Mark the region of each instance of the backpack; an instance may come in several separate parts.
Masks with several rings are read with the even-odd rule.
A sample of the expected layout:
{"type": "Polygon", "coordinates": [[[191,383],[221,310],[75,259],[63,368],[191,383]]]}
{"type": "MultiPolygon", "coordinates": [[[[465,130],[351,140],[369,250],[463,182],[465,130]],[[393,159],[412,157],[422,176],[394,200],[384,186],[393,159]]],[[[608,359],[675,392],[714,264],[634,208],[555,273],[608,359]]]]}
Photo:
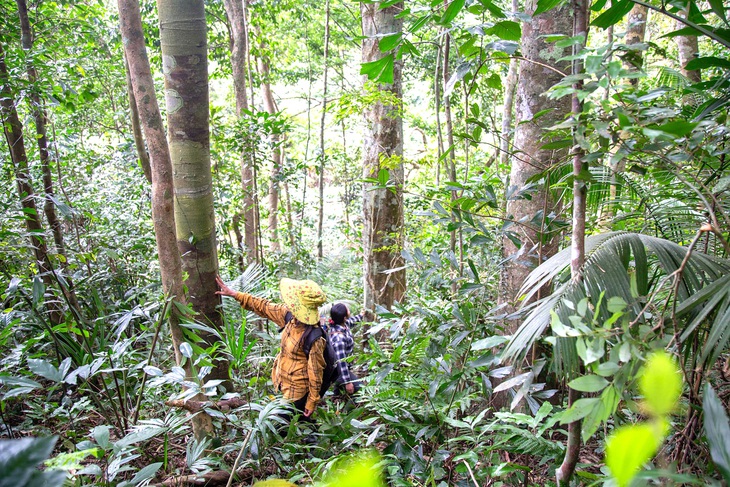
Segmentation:
{"type": "MultiPolygon", "coordinates": [[[[323,353],[325,361],[325,367],[323,371],[322,385],[320,391],[321,399],[332,384],[339,378],[339,370],[336,364],[337,358],[333,347],[326,332],[319,326],[308,325],[308,329],[304,332],[303,341],[303,350],[308,360],[312,345],[320,338],[324,338],[326,343],[323,353]]],[[[288,322],[293,319],[293,315],[290,317],[288,312],[284,319],[288,322]]]]}

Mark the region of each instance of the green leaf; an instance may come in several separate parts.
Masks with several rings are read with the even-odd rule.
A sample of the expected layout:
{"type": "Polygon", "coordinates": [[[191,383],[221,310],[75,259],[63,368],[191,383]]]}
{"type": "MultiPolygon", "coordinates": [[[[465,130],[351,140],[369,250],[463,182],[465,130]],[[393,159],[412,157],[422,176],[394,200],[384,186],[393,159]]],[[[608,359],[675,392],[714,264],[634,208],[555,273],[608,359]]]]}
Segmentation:
{"type": "Polygon", "coordinates": [[[595,19],[592,23],[594,26],[605,29],[619,22],[633,7],[633,3],[629,0],[620,0],[614,4],[595,19]]]}
{"type": "Polygon", "coordinates": [[[730,60],[723,58],[712,56],[708,56],[704,57],[696,58],[690,61],[685,65],[685,69],[689,71],[705,69],[713,67],[730,68],[730,60]]]}
{"type": "Polygon", "coordinates": [[[45,292],[45,286],[41,279],[36,276],[33,277],[32,294],[32,300],[33,304],[37,306],[41,303],[45,292]]]}
{"type": "Polygon", "coordinates": [[[392,53],[378,60],[361,64],[360,74],[367,75],[368,79],[382,83],[388,84],[393,83],[393,77],[394,57],[392,53]]]}
{"type": "Polygon", "coordinates": [[[697,123],[689,122],[681,120],[677,120],[660,125],[651,126],[651,128],[675,135],[679,137],[682,137],[690,133],[697,125],[697,123]]]}
{"type": "Polygon", "coordinates": [[[477,351],[481,350],[490,349],[509,341],[509,337],[499,335],[495,335],[490,337],[485,338],[472,343],[471,350],[477,351]]]}
{"type": "Polygon", "coordinates": [[[378,453],[374,451],[367,451],[347,460],[341,468],[335,468],[331,469],[323,482],[316,484],[316,487],[385,487],[380,466],[380,457],[378,453]]]}
{"type": "Polygon", "coordinates": [[[389,171],[386,169],[380,169],[377,176],[378,184],[383,187],[387,186],[387,184],[389,180],[389,171]]]}
{"type": "Polygon", "coordinates": [[[726,8],[724,0],[708,0],[711,8],[725,23],[728,23],[725,11],[726,8]]]}
{"type": "Polygon", "coordinates": [[[507,20],[498,22],[484,32],[487,34],[495,35],[503,40],[512,41],[519,41],[521,37],[521,28],[519,23],[507,20]]]}
{"type": "Polygon", "coordinates": [[[672,358],[663,350],[655,353],[648,359],[639,379],[639,388],[644,397],[646,409],[656,417],[664,417],[673,411],[682,391],[682,377],[679,368],[672,358]]]}
{"type": "Polygon", "coordinates": [[[56,383],[60,383],[63,379],[63,375],[57,368],[47,361],[39,359],[27,359],[28,367],[33,373],[56,383]]]}
{"type": "Polygon", "coordinates": [[[561,4],[564,0],[538,0],[537,5],[535,11],[532,15],[533,17],[550,10],[556,7],[561,4]]]}
{"type": "Polygon", "coordinates": [[[539,148],[542,150],[556,150],[564,148],[569,147],[573,144],[573,138],[567,138],[560,140],[546,143],[539,148]]]}
{"type": "Polygon", "coordinates": [[[709,383],[706,386],[703,401],[703,408],[705,416],[704,421],[704,427],[712,459],[715,465],[723,476],[726,482],[730,484],[730,440],[730,423],[722,403],[709,383]]]}
{"type": "Polygon", "coordinates": [[[572,389],[583,392],[598,392],[604,389],[609,383],[606,379],[597,375],[588,375],[586,376],[579,377],[569,382],[568,384],[572,389]]]}
{"type": "Polygon", "coordinates": [[[448,6],[445,11],[443,15],[439,21],[440,24],[448,24],[457,16],[464,6],[466,0],[453,0],[448,6]]]}
{"type": "Polygon", "coordinates": [[[269,480],[256,482],[252,487],[297,487],[297,484],[292,483],[286,480],[278,479],[271,479],[269,480]]]}
{"type": "Polygon", "coordinates": [[[66,472],[52,471],[41,472],[37,470],[38,465],[48,458],[52,452],[58,437],[54,436],[43,438],[25,438],[14,440],[0,440],[0,487],[15,487],[19,486],[30,487],[39,487],[43,485],[50,487],[59,487],[63,485],[66,476],[66,472]]]}
{"type": "Polygon", "coordinates": [[[589,414],[593,409],[595,405],[602,400],[599,398],[580,398],[572,406],[561,415],[560,420],[560,424],[568,424],[580,420],[589,414]]]}
{"type": "Polygon", "coordinates": [[[383,37],[379,40],[378,46],[381,52],[387,52],[395,48],[401,41],[402,37],[402,33],[396,33],[394,34],[390,34],[383,37]]]}
{"type": "Polygon", "coordinates": [[[658,449],[660,442],[657,436],[656,430],[652,425],[646,424],[623,426],[615,431],[607,441],[606,454],[606,463],[619,487],[627,487],[642,465],[651,459],[658,449]]]}

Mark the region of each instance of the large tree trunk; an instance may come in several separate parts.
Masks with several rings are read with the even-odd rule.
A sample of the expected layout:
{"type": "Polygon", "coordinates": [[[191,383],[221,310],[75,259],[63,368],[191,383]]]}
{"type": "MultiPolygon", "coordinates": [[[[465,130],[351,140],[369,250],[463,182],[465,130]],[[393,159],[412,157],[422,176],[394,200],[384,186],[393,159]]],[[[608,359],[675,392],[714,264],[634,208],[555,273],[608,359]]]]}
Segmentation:
{"type": "MultiPolygon", "coordinates": [[[[507,165],[510,157],[510,145],[512,138],[512,129],[514,100],[514,96],[518,78],[519,67],[519,63],[517,59],[512,59],[510,62],[507,77],[505,81],[505,91],[503,105],[503,110],[502,127],[500,141],[500,154],[499,158],[503,165],[507,165]]],[[[516,13],[519,7],[517,0],[512,0],[512,11],[516,13]]]]}
{"type": "MultiPolygon", "coordinates": [[[[44,212],[54,239],[55,251],[60,257],[59,262],[64,274],[65,284],[61,290],[65,295],[68,303],[76,317],[80,318],[81,311],[68,267],[68,258],[62,230],[62,226],[56,212],[55,194],[48,145],[46,123],[47,117],[41,97],[36,86],[38,79],[37,71],[33,62],[32,55],[29,54],[27,68],[28,78],[31,88],[29,99],[36,127],[36,136],[42,172],[45,197],[44,212]]],[[[34,40],[28,16],[26,0],[16,0],[20,19],[23,49],[29,52],[32,50],[34,40]]]]}
{"type": "MultiPolygon", "coordinates": [[[[547,216],[553,212],[559,215],[560,211],[549,190],[549,180],[545,179],[539,183],[527,194],[523,194],[532,178],[566,159],[565,150],[545,150],[540,147],[552,139],[546,137],[549,128],[561,121],[570,110],[570,100],[567,96],[557,100],[548,97],[546,91],[570,72],[570,62],[556,60],[571,54],[553,43],[546,42],[544,37],[549,34],[572,35],[572,9],[569,3],[534,17],[531,22],[523,23],[522,47],[523,59],[520,64],[519,79],[516,92],[515,131],[512,161],[507,191],[506,217],[512,223],[506,230],[512,238],[503,237],[503,254],[505,261],[501,271],[498,302],[504,305],[504,314],[514,313],[520,305],[519,289],[530,272],[557,251],[558,240],[554,228],[550,228],[547,216]],[[544,113],[538,119],[532,120],[539,113],[544,113]]],[[[504,333],[511,336],[520,325],[517,320],[509,319],[505,321],[504,333]]],[[[505,392],[494,396],[495,407],[500,408],[509,405],[510,401],[505,392]]],[[[536,0],[529,0],[527,7],[528,13],[535,10],[536,0]]]]}
{"type": "MultiPolygon", "coordinates": [[[[390,309],[394,302],[402,300],[406,290],[405,269],[389,273],[385,271],[403,267],[402,249],[404,236],[403,191],[404,175],[402,162],[403,148],[403,133],[401,113],[402,106],[389,106],[378,102],[366,109],[364,113],[367,125],[364,138],[363,178],[377,178],[382,159],[397,159],[397,164],[389,169],[391,183],[395,183],[395,191],[384,189],[371,190],[372,184],[363,183],[363,195],[364,295],[365,307],[372,309],[376,303],[390,309]]],[[[380,3],[361,3],[363,33],[362,62],[378,61],[383,55],[378,48],[379,35],[401,32],[403,19],[395,17],[403,11],[403,1],[380,10],[380,3]]],[[[402,71],[402,61],[395,59],[393,84],[381,85],[377,88],[389,91],[398,98],[402,99],[401,77],[402,71]]]]}
{"type": "MultiPolygon", "coordinates": [[[[555,252],[557,247],[556,236],[546,225],[545,218],[554,208],[555,203],[551,197],[546,182],[541,183],[526,199],[521,193],[527,185],[529,179],[565,159],[565,152],[540,149],[549,140],[544,139],[547,129],[562,120],[570,110],[570,100],[567,96],[557,100],[548,98],[545,92],[571,70],[568,62],[557,62],[566,52],[543,39],[546,34],[561,34],[570,36],[572,31],[572,12],[568,4],[539,15],[523,25],[522,51],[525,59],[521,61],[517,93],[514,148],[517,153],[512,159],[508,189],[507,218],[514,223],[509,229],[519,241],[519,247],[508,237],[503,237],[503,256],[508,259],[503,267],[500,284],[499,301],[508,305],[508,312],[515,311],[518,303],[518,290],[531,270],[555,252]],[[536,120],[532,120],[537,112],[549,111],[536,120]]],[[[536,2],[531,1],[527,11],[534,11],[536,2]]],[[[517,328],[513,323],[505,333],[510,334],[517,328]]]]}
{"type": "MultiPolygon", "coordinates": [[[[23,127],[16,110],[3,48],[0,43],[0,118],[13,165],[17,187],[26,227],[40,277],[48,290],[52,287],[53,281],[50,275],[53,271],[49,260],[47,247],[43,237],[44,233],[41,222],[40,214],[37,209],[32,182],[29,171],[27,155],[24,144],[23,127]]],[[[62,323],[64,319],[62,308],[50,291],[45,300],[50,322],[54,325],[62,323]]]]}
{"type": "MultiPolygon", "coordinates": [[[[246,91],[247,63],[247,50],[248,42],[246,20],[243,1],[239,0],[224,0],[225,7],[231,26],[231,57],[234,86],[234,93],[236,101],[236,115],[240,118],[245,111],[249,110],[249,104],[246,91]]],[[[240,165],[242,188],[244,196],[242,213],[244,224],[244,246],[245,260],[250,263],[258,260],[258,253],[256,233],[256,222],[254,196],[255,186],[253,180],[253,171],[251,158],[249,153],[245,148],[241,154],[240,165]]]]}
{"type": "MultiPolygon", "coordinates": [[[[215,293],[217,289],[215,277],[218,273],[218,265],[209,148],[209,110],[206,19],[203,0],[159,0],[160,35],[165,83],[168,126],[168,138],[174,177],[176,234],[182,260],[182,268],[187,277],[188,299],[201,322],[217,329],[222,329],[222,317],[219,309],[220,299],[215,293]]],[[[226,380],[226,388],[230,390],[228,361],[218,357],[208,378],[226,380]]],[[[218,339],[212,334],[200,333],[209,346],[213,346],[218,339]]]]}
{"type": "MultiPolygon", "coordinates": [[[[152,213],[163,289],[170,299],[184,303],[185,299],[183,288],[182,263],[177,241],[174,201],[173,169],[163,124],[155,94],[155,90],[145,46],[138,0],[118,0],[122,38],[126,56],[128,61],[134,93],[150,155],[152,171],[152,213]]],[[[184,368],[187,378],[192,378],[193,374],[191,361],[185,359],[181,352],[181,346],[185,341],[182,329],[179,324],[180,316],[177,306],[172,306],[169,321],[176,363],[184,368]]],[[[202,413],[193,417],[193,427],[196,438],[201,438],[213,434],[213,425],[209,415],[202,413]]],[[[205,400],[204,396],[197,400],[205,400]]]]}

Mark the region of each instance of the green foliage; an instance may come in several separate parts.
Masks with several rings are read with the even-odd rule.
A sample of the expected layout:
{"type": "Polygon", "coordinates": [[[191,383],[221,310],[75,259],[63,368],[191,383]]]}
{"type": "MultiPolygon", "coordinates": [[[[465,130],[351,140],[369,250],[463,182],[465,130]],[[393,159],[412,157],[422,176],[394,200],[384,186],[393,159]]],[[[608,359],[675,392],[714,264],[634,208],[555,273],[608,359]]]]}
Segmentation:
{"type": "Polygon", "coordinates": [[[49,437],[47,438],[26,438],[15,440],[0,440],[0,471],[4,473],[0,479],[0,486],[5,487],[17,486],[34,487],[48,486],[50,487],[63,486],[67,473],[57,470],[38,471],[38,467],[52,452],[58,437],[49,437]]]}

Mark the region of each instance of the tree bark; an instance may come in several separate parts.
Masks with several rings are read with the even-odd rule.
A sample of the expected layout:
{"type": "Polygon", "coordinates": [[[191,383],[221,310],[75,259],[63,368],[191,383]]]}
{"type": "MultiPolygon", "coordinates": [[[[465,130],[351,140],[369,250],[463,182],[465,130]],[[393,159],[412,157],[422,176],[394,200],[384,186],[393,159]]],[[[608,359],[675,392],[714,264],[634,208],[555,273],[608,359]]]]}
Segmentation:
{"type": "MultiPolygon", "coordinates": [[[[372,310],[378,304],[390,309],[395,302],[403,299],[406,289],[404,263],[401,254],[404,237],[403,191],[404,177],[402,158],[403,152],[402,103],[395,107],[378,102],[364,110],[364,114],[367,126],[364,138],[363,178],[377,178],[383,160],[389,160],[390,182],[395,185],[395,190],[381,189],[372,190],[372,184],[363,183],[364,306],[372,310]],[[400,269],[387,273],[391,269],[400,269]]],[[[363,38],[362,47],[362,62],[371,62],[383,57],[378,46],[379,35],[402,32],[403,19],[395,17],[403,11],[403,1],[381,9],[379,3],[361,3],[363,38]]],[[[389,91],[402,101],[401,73],[403,61],[396,59],[394,63],[393,84],[380,84],[377,89],[389,91]]]]}
{"type": "MultiPolygon", "coordinates": [[[[134,93],[150,155],[152,171],[152,211],[163,289],[170,299],[184,303],[185,297],[183,289],[182,262],[177,243],[176,225],[174,205],[173,167],[162,120],[155,94],[155,90],[145,46],[138,0],[118,0],[121,30],[125,53],[128,61],[134,93]]],[[[169,320],[176,363],[184,368],[187,378],[193,377],[191,360],[185,360],[180,347],[185,340],[180,324],[180,312],[177,306],[172,306],[169,320]]],[[[195,435],[199,439],[213,434],[213,425],[209,415],[202,413],[194,416],[192,422],[195,435]]],[[[197,399],[202,401],[206,399],[201,395],[197,399]]]]}
{"type": "MultiPolygon", "coordinates": [[[[576,281],[581,281],[585,256],[586,210],[587,187],[588,182],[581,176],[588,171],[588,165],[584,160],[584,151],[580,144],[580,140],[584,138],[584,131],[581,125],[580,118],[583,111],[583,103],[578,94],[583,88],[583,81],[577,78],[583,70],[582,62],[577,55],[585,44],[588,32],[588,0],[573,0],[573,38],[583,36],[583,42],[573,48],[572,74],[576,79],[572,87],[577,91],[571,97],[572,118],[575,125],[573,129],[573,206],[571,252],[571,278],[576,281]]],[[[579,459],[581,436],[581,420],[568,423],[568,436],[564,460],[556,471],[556,479],[559,486],[569,486],[573,474],[579,459]]],[[[572,406],[581,396],[579,391],[570,388],[568,396],[568,407],[572,406]]]]}
{"type": "MultiPolygon", "coordinates": [[[[444,150],[448,151],[447,163],[449,182],[456,183],[456,169],[455,154],[456,148],[453,135],[453,123],[451,109],[450,94],[446,95],[446,87],[451,75],[449,67],[450,53],[450,34],[446,33],[444,36],[443,55],[442,57],[443,61],[443,87],[445,96],[443,100],[444,112],[446,127],[446,139],[449,146],[444,150]]],[[[455,255],[456,247],[456,229],[450,230],[450,251],[455,255]]],[[[451,286],[451,291],[454,295],[457,290],[457,280],[453,278],[451,286]]],[[[453,189],[450,191],[452,204],[457,198],[457,192],[453,189]]],[[[452,212],[451,220],[455,224],[455,217],[452,212]]]]}
{"type": "MultiPolygon", "coordinates": [[[[636,4],[635,3],[627,18],[627,30],[625,38],[626,45],[631,46],[643,43],[645,40],[646,29],[648,17],[648,8],[642,5],[636,4]]],[[[644,49],[629,50],[623,57],[624,66],[631,72],[637,72],[641,70],[643,66],[643,53],[644,49]]],[[[638,78],[631,78],[630,83],[634,86],[638,86],[638,78]]]]}
{"type": "Polygon", "coordinates": [[[130,72],[127,61],[125,56],[125,63],[127,84],[127,88],[130,110],[130,117],[134,141],[137,154],[146,179],[151,184],[152,178],[149,156],[146,148],[139,119],[139,115],[130,77],[130,72]]]}
{"type": "MultiPolygon", "coordinates": [[[[701,70],[694,70],[690,71],[686,69],[687,63],[699,56],[698,37],[689,35],[687,36],[676,36],[676,40],[678,51],[678,56],[682,74],[692,83],[696,83],[701,81],[701,70]]],[[[680,21],[676,21],[676,29],[680,29],[687,26],[680,21]]],[[[686,10],[680,14],[683,18],[687,18],[687,12],[686,10]]]]}
{"type": "Polygon", "coordinates": [[[320,125],[320,153],[319,184],[319,209],[318,222],[317,245],[317,257],[321,260],[323,256],[323,236],[324,214],[324,189],[326,158],[325,145],[325,128],[327,101],[328,79],[329,46],[330,36],[330,1],[326,0],[325,11],[324,55],[323,88],[323,98],[320,125]]]}
{"type": "MultiPolygon", "coordinates": [[[[231,27],[231,57],[234,86],[234,92],[236,103],[236,115],[240,118],[250,109],[246,89],[247,67],[247,50],[248,42],[246,20],[243,1],[239,0],[224,0],[224,4],[231,27]]],[[[258,261],[258,254],[256,230],[255,202],[254,198],[255,186],[253,180],[253,164],[248,150],[244,149],[241,155],[240,168],[242,188],[244,196],[242,212],[244,227],[244,242],[245,248],[241,249],[245,255],[245,261],[249,263],[258,261]]],[[[247,146],[253,141],[247,141],[247,146]]]]}
{"type": "MultiPolygon", "coordinates": [[[[268,194],[268,204],[269,214],[268,218],[269,236],[270,242],[269,247],[272,252],[277,253],[281,251],[281,248],[278,235],[278,217],[280,172],[282,164],[281,137],[277,134],[270,134],[270,140],[272,147],[272,166],[271,170],[268,194]]],[[[264,108],[269,115],[275,115],[278,111],[271,88],[270,79],[270,61],[264,52],[265,44],[262,42],[260,47],[262,52],[258,59],[259,74],[261,78],[261,91],[264,108]]]]}
{"type": "MultiPolygon", "coordinates": [[[[199,321],[220,331],[223,323],[215,278],[218,273],[218,267],[210,159],[208,74],[207,63],[207,35],[204,0],[158,0],[163,71],[165,81],[169,148],[173,168],[176,235],[182,261],[182,271],[188,276],[185,284],[188,290],[188,299],[199,321]]],[[[206,378],[223,380],[227,390],[233,389],[229,379],[229,361],[217,356],[212,373],[206,378]]],[[[198,332],[210,348],[218,341],[216,335],[198,332]]]]}

